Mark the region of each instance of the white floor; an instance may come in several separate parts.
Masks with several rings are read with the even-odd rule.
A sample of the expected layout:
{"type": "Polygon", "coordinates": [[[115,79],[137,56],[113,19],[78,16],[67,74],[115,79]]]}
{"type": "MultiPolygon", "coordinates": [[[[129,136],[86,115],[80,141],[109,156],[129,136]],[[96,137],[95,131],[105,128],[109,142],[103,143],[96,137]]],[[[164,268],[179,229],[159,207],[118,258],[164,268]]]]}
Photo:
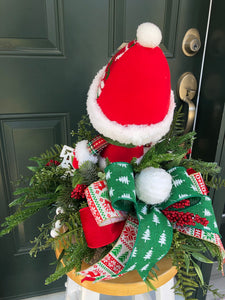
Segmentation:
{"type": "MultiPolygon", "coordinates": [[[[25,299],[28,300],[65,300],[65,293],[63,292],[59,292],[61,293],[58,293],[47,295],[37,297],[27,298],[25,299]]],[[[132,296],[128,296],[124,297],[120,296],[120,297],[113,296],[101,295],[100,298],[100,300],[132,300],[132,296]]],[[[151,300],[155,300],[155,297],[154,292],[150,292],[147,298],[145,299],[151,300]]],[[[182,300],[185,298],[178,296],[176,296],[175,300],[182,300]]],[[[81,300],[79,299],[73,299],[76,300],[81,300]]]]}
{"type": "MultiPolygon", "coordinates": [[[[217,270],[217,264],[215,263],[212,270],[210,284],[211,284],[220,291],[221,294],[225,294],[225,276],[223,276],[220,274],[222,273],[217,270]]],[[[215,299],[212,294],[208,293],[207,298],[205,299],[210,300],[215,300],[215,299]]],[[[215,298],[218,300],[225,300],[225,297],[221,298],[215,298]]]]}

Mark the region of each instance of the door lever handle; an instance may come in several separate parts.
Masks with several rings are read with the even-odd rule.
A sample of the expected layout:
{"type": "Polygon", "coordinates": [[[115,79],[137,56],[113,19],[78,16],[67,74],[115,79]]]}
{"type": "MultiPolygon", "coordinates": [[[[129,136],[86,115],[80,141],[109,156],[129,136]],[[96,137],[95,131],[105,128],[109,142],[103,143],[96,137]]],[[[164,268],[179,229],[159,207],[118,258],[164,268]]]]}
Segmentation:
{"type": "Polygon", "coordinates": [[[188,113],[186,127],[184,131],[184,133],[186,133],[190,131],[192,127],[194,121],[196,108],[195,110],[195,105],[192,100],[194,97],[196,93],[197,89],[197,81],[195,77],[192,73],[188,72],[182,74],[178,81],[177,91],[179,98],[183,101],[188,104],[188,113]]]}
{"type": "Polygon", "coordinates": [[[182,100],[186,103],[188,104],[188,113],[186,127],[184,131],[184,133],[188,133],[191,129],[194,121],[195,115],[195,105],[192,101],[192,100],[188,98],[188,97],[187,95],[184,99],[180,99],[182,100]]]}

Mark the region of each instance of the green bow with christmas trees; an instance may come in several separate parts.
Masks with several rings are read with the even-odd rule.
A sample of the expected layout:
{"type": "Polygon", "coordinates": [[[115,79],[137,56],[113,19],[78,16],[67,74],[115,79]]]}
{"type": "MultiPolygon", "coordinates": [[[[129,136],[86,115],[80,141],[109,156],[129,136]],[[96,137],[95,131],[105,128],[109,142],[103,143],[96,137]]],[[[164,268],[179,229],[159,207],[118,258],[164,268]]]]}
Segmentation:
{"type": "Polygon", "coordinates": [[[146,280],[149,272],[155,264],[167,254],[171,246],[173,235],[173,226],[179,228],[186,226],[208,233],[208,241],[214,234],[219,235],[218,227],[217,227],[211,200],[208,196],[204,195],[199,192],[197,187],[190,178],[184,167],[176,167],[167,171],[172,177],[172,189],[168,200],[161,204],[153,205],[148,205],[143,202],[136,199],[134,175],[131,164],[121,162],[117,162],[109,165],[105,170],[107,183],[112,205],[115,209],[126,211],[131,214],[136,214],[139,222],[138,231],[135,244],[131,253],[129,259],[124,268],[116,277],[129,271],[136,269],[144,280],[146,280]]]}

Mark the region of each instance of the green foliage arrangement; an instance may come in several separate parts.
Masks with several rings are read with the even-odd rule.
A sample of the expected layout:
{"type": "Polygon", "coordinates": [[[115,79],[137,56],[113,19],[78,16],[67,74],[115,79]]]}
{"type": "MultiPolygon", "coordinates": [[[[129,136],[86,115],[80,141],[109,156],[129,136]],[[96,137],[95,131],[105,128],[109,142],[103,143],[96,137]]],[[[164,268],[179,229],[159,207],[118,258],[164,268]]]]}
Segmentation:
{"type": "MultiPolygon", "coordinates": [[[[50,247],[54,249],[60,245],[64,247],[56,263],[56,271],[45,280],[47,285],[74,269],[80,271],[82,262],[93,263],[106,255],[114,246],[115,242],[98,250],[89,248],[85,239],[79,213],[80,209],[87,206],[86,199],[75,199],[71,197],[71,193],[77,184],[83,184],[88,185],[105,176],[103,172],[94,164],[90,162],[85,163],[71,175],[64,169],[59,166],[61,161],[60,154],[63,146],[56,145],[38,157],[30,159],[37,164],[28,168],[33,173],[28,182],[22,178],[20,182],[22,187],[18,187],[15,192],[15,200],[9,204],[11,208],[16,208],[16,211],[5,219],[1,226],[0,236],[10,233],[14,228],[43,209],[48,209],[49,219],[48,224],[41,224],[39,228],[39,234],[32,242],[33,246],[29,255],[36,257],[39,252],[50,247]],[[61,222],[63,226],[59,235],[54,238],[49,233],[57,221],[61,222]],[[62,211],[56,215],[54,210],[58,207],[62,207],[62,211]]],[[[215,188],[225,186],[225,180],[218,178],[220,169],[216,163],[210,163],[197,160],[184,158],[191,147],[195,138],[194,131],[183,135],[181,107],[175,114],[169,133],[146,153],[139,166],[133,158],[132,165],[135,172],[139,172],[147,167],[159,167],[167,170],[175,166],[183,166],[201,172],[208,186],[215,188]]],[[[202,288],[204,292],[211,291],[218,296],[218,291],[206,285],[198,262],[212,263],[212,260],[208,258],[208,254],[219,261],[221,267],[221,254],[217,247],[209,242],[202,241],[174,230],[172,246],[168,254],[172,259],[178,271],[177,276],[177,282],[174,288],[176,293],[183,296],[187,299],[193,299],[193,294],[198,287],[202,288]]],[[[85,115],[79,124],[77,134],[73,130],[72,135],[77,137],[79,141],[85,139],[91,140],[96,134],[92,129],[87,117],[85,115]]],[[[157,276],[155,272],[156,265],[149,275],[149,279],[153,279],[157,276]]],[[[148,281],[152,290],[155,287],[148,281]]]]}

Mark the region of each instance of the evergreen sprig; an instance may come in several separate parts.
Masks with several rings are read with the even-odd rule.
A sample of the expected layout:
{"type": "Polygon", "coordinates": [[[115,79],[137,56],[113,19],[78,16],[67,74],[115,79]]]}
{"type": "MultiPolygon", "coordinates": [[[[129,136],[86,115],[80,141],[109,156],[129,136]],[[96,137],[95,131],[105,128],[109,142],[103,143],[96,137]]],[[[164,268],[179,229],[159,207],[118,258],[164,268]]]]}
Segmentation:
{"type": "Polygon", "coordinates": [[[32,170],[32,167],[28,167],[31,171],[35,171],[39,169],[37,168],[41,168],[47,163],[51,160],[56,160],[61,161],[60,156],[61,150],[62,152],[63,145],[60,145],[56,144],[52,147],[49,148],[51,149],[48,149],[38,157],[33,157],[29,159],[37,163],[38,167],[35,167],[32,170]]]}
{"type": "Polygon", "coordinates": [[[182,159],[180,163],[180,165],[184,166],[186,169],[191,168],[195,169],[196,172],[201,172],[201,173],[204,179],[206,175],[209,176],[209,175],[212,176],[218,175],[220,173],[221,169],[216,162],[206,162],[189,158],[190,159],[182,159]]]}
{"type": "Polygon", "coordinates": [[[79,169],[75,170],[72,181],[72,182],[74,188],[77,184],[81,184],[89,185],[95,181],[97,181],[99,177],[98,174],[100,171],[100,169],[95,164],[90,161],[86,161],[81,165],[79,169]]]}
{"type": "Polygon", "coordinates": [[[96,132],[90,122],[88,115],[83,115],[79,123],[78,124],[78,129],[76,133],[73,129],[71,132],[71,134],[74,138],[75,135],[77,138],[77,142],[84,140],[88,140],[89,141],[96,136],[96,132]]]}
{"type": "Polygon", "coordinates": [[[171,124],[169,132],[166,134],[165,139],[169,139],[174,136],[179,136],[183,134],[184,132],[184,113],[182,112],[183,106],[181,105],[178,110],[175,110],[173,120],[171,124]]]}
{"type": "Polygon", "coordinates": [[[172,245],[169,251],[168,256],[172,258],[173,264],[177,269],[177,281],[174,287],[175,293],[182,296],[186,299],[191,300],[196,300],[198,299],[192,298],[194,294],[199,287],[202,289],[205,295],[209,290],[215,295],[219,294],[217,289],[214,289],[210,286],[204,283],[204,277],[200,268],[197,262],[212,263],[214,262],[206,256],[210,254],[214,258],[221,262],[222,257],[219,250],[217,246],[209,242],[200,240],[196,238],[191,236],[185,235],[175,230],[174,232],[172,245]]]}
{"type": "Polygon", "coordinates": [[[182,136],[177,136],[165,138],[156,144],[151,147],[144,156],[141,161],[139,165],[137,165],[135,160],[132,161],[133,167],[135,172],[139,172],[144,169],[148,167],[153,167],[158,168],[160,167],[166,169],[172,168],[174,166],[179,166],[184,157],[187,153],[190,148],[195,137],[195,132],[190,132],[182,136]]]}

